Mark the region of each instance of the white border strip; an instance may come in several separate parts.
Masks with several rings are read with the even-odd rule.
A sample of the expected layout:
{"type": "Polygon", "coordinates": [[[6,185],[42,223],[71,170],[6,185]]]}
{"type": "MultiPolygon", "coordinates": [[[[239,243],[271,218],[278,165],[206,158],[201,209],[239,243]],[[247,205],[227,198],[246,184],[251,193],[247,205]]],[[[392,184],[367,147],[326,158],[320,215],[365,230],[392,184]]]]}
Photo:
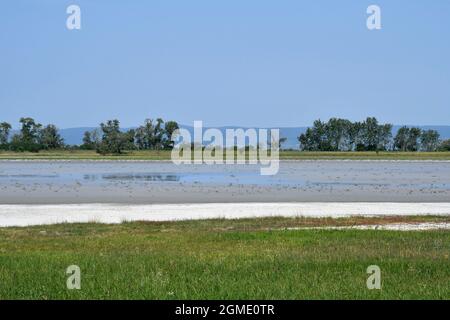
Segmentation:
{"type": "Polygon", "coordinates": [[[313,217],[345,217],[357,215],[371,216],[386,215],[450,215],[450,203],[395,203],[353,202],[349,203],[335,202],[304,202],[302,203],[212,203],[190,204],[163,204],[141,205],[107,204],[17,205],[0,205],[0,227],[19,226],[42,225],[61,223],[84,223],[88,222],[107,223],[121,223],[127,221],[163,221],[201,219],[224,218],[228,219],[277,216],[290,217],[298,216],[313,217]]]}

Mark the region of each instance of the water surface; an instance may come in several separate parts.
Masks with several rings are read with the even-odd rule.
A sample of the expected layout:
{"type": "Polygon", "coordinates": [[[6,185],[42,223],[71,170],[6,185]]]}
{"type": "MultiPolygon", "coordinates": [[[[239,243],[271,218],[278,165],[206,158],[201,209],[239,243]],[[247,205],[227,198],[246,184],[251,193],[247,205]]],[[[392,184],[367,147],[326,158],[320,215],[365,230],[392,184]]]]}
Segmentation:
{"type": "Polygon", "coordinates": [[[273,176],[260,176],[260,166],[250,165],[187,165],[177,166],[170,162],[136,161],[0,161],[0,204],[55,203],[188,203],[215,202],[257,202],[316,201],[320,202],[347,201],[450,202],[450,162],[442,161],[327,161],[281,161],[279,173],[273,176]]]}

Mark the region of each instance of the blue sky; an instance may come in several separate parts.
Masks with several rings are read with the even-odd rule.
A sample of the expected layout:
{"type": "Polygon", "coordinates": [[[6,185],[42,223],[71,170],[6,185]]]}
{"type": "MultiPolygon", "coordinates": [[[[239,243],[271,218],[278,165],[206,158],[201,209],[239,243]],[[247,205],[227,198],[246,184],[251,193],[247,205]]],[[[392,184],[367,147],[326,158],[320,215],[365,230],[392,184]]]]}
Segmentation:
{"type": "Polygon", "coordinates": [[[316,118],[326,119],[335,116],[358,120],[371,116],[396,124],[450,125],[450,0],[383,1],[345,0],[340,1],[258,0],[160,0],[109,1],[105,0],[6,0],[0,7],[0,121],[9,121],[17,127],[18,118],[25,115],[34,117],[42,123],[55,123],[60,127],[93,126],[106,119],[119,118],[123,126],[139,125],[146,117],[173,119],[187,125],[199,119],[209,126],[231,125],[250,126],[308,126],[316,118]],[[380,5],[382,12],[382,31],[369,31],[366,27],[366,7],[371,4],[380,5]],[[82,30],[66,30],[66,6],[77,3],[81,8],[82,30]]]}

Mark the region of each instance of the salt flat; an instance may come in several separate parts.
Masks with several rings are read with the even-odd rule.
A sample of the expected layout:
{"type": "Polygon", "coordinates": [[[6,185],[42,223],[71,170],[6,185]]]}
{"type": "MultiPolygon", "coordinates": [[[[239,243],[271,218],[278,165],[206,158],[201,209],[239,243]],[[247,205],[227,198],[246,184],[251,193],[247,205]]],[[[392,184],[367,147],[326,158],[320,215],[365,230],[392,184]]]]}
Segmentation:
{"type": "Polygon", "coordinates": [[[347,217],[357,215],[373,216],[406,215],[450,215],[450,203],[396,203],[334,203],[330,202],[324,203],[310,202],[308,203],[215,203],[181,204],[130,205],[120,204],[88,204],[26,205],[0,205],[0,227],[39,225],[45,224],[85,222],[112,223],[120,223],[130,221],[164,221],[198,219],[224,218],[228,219],[277,216],[290,217],[302,216],[309,217],[347,217]]]}

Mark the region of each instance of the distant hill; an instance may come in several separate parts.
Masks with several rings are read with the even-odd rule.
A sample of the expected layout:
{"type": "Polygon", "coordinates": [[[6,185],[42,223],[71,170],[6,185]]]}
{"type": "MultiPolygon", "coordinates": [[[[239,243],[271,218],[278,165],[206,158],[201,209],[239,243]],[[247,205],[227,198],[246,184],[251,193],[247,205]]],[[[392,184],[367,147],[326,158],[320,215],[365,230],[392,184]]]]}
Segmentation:
{"type": "MultiPolygon", "coordinates": [[[[83,135],[85,131],[91,131],[95,129],[95,127],[80,127],[76,128],[72,128],[60,129],[60,134],[64,139],[66,144],[77,145],[81,144],[82,142],[83,135]]],[[[299,144],[297,138],[300,134],[306,131],[307,127],[281,127],[280,130],[280,137],[284,137],[287,138],[287,142],[283,144],[283,148],[290,148],[295,149],[299,148],[299,144]]],[[[442,139],[450,139],[450,126],[416,126],[424,130],[428,130],[430,129],[438,131],[442,139]]],[[[230,128],[232,129],[239,128],[232,126],[218,127],[224,134],[226,129],[230,128]]],[[[395,135],[398,130],[401,126],[397,125],[393,127],[393,135],[395,135]]],[[[193,126],[186,126],[182,125],[182,127],[187,129],[193,134],[193,126]]],[[[127,130],[131,128],[126,128],[123,130],[127,130]]],[[[206,130],[207,126],[203,129],[206,130]]],[[[246,129],[245,127],[242,129],[246,129]]]]}
{"type": "Polygon", "coordinates": [[[88,131],[92,131],[96,129],[95,127],[76,127],[78,128],[74,128],[60,129],[59,132],[60,134],[63,138],[65,143],[67,144],[74,145],[78,145],[82,144],[82,140],[83,138],[84,132],[88,131]]]}

